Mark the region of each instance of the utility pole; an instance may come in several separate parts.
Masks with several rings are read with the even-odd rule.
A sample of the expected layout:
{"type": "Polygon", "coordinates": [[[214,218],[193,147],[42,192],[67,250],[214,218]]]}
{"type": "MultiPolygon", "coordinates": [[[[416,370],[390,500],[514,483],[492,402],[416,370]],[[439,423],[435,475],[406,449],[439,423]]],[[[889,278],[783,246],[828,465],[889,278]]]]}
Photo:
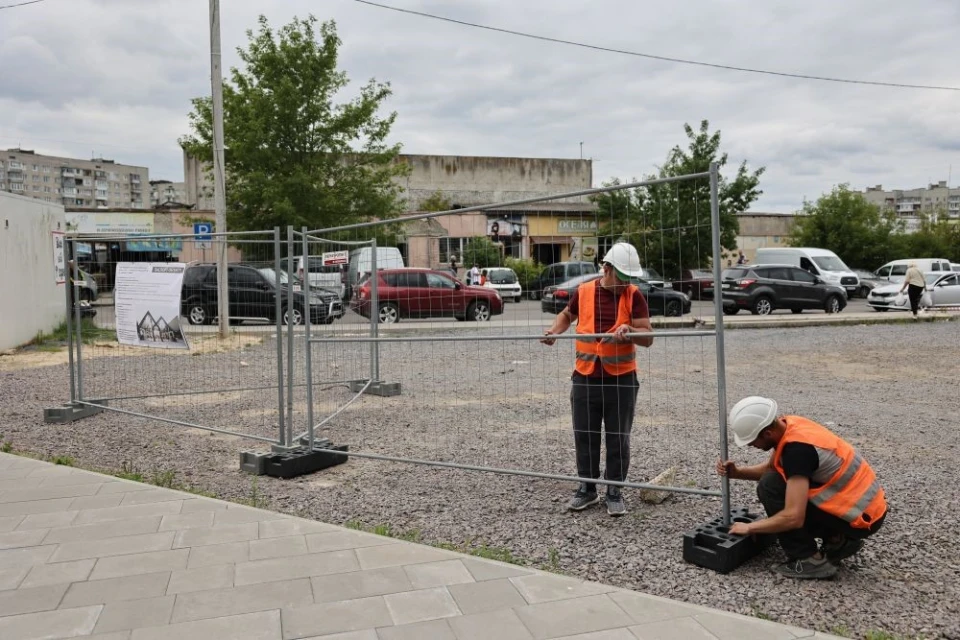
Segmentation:
{"type": "MultiPolygon", "coordinates": [[[[214,198],[215,220],[215,230],[217,234],[226,234],[225,174],[224,169],[223,114],[221,53],[220,32],[220,13],[219,0],[209,0],[210,27],[211,71],[213,131],[214,198]]],[[[218,321],[219,336],[225,339],[229,333],[228,302],[227,235],[216,235],[217,257],[218,321]]]]}

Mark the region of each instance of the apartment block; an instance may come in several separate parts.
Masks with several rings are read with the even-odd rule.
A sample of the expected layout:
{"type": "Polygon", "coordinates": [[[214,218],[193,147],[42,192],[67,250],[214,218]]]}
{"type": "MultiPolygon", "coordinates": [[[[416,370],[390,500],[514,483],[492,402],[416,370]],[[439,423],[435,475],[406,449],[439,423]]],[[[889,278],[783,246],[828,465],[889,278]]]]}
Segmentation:
{"type": "Polygon", "coordinates": [[[0,153],[0,191],[6,191],[67,207],[98,209],[117,207],[125,208],[146,209],[150,207],[149,172],[146,167],[120,164],[112,160],[101,158],[87,160],[44,155],[31,150],[13,148],[0,153]]]}
{"type": "Polygon", "coordinates": [[[960,188],[949,188],[947,181],[940,181],[935,184],[930,184],[925,188],[886,190],[880,185],[867,188],[863,193],[866,200],[881,207],[894,211],[905,221],[908,231],[915,230],[919,225],[921,214],[933,217],[944,216],[953,220],[960,220],[960,188]]]}
{"type": "Polygon", "coordinates": [[[187,202],[186,197],[186,182],[174,182],[167,180],[152,180],[149,182],[150,188],[150,204],[152,208],[165,207],[181,207],[187,202]]]}

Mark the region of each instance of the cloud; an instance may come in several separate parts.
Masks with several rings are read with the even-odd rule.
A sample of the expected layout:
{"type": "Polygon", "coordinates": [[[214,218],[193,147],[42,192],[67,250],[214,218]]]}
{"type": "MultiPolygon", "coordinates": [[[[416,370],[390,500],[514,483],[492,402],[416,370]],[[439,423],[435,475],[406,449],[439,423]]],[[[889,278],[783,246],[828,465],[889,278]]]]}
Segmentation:
{"type": "MultiPolygon", "coordinates": [[[[229,1],[221,6],[224,69],[239,62],[235,51],[262,11],[275,27],[313,12],[320,20],[336,19],[343,44],[339,64],[352,78],[345,100],[371,78],[390,82],[394,92],[386,107],[399,113],[392,137],[410,153],[578,158],[580,150],[593,159],[595,181],[653,173],[673,145],[686,143],[682,124],[708,119],[720,131],[733,168],[746,158],[751,167],[767,166],[757,210],[791,211],[839,183],[907,188],[946,178],[952,164],[960,168],[960,94],[809,81],[683,65],[526,39],[373,8],[347,0],[229,1]]],[[[181,179],[182,163],[176,138],[186,132],[191,98],[209,93],[208,4],[191,0],[74,0],[42,3],[4,12],[0,27],[0,64],[5,70],[0,112],[0,143],[86,157],[95,148],[123,162],[149,165],[152,178],[181,179]]],[[[601,46],[737,66],[870,80],[960,86],[959,3],[946,0],[925,4],[922,11],[893,0],[813,1],[801,4],[695,0],[664,5],[622,0],[596,4],[493,0],[381,0],[386,4],[601,46]]]]}

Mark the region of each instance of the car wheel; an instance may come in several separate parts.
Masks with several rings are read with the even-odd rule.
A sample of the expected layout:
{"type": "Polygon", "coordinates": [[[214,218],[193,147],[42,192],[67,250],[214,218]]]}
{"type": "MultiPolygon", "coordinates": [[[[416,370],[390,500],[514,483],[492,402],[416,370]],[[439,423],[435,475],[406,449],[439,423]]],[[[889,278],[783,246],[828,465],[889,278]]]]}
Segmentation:
{"type": "Polygon", "coordinates": [[[759,296],[754,302],[751,310],[754,315],[770,315],[774,309],[771,299],[765,296],[759,296]]]}
{"type": "Polygon", "coordinates": [[[303,324],[304,318],[302,311],[298,307],[294,307],[285,311],[283,317],[283,322],[285,326],[291,323],[298,326],[303,324]]]}
{"type": "Polygon", "coordinates": [[[193,304],[188,307],[188,311],[187,315],[188,321],[191,325],[202,325],[211,323],[213,318],[213,314],[209,313],[201,304],[193,304]]]}
{"type": "Polygon", "coordinates": [[[669,300],[665,302],[664,312],[664,316],[671,317],[678,317],[682,315],[682,307],[680,301],[676,300],[669,300]]]}
{"type": "Polygon", "coordinates": [[[737,307],[724,307],[722,312],[726,315],[735,315],[741,310],[737,307]]]}
{"type": "Polygon", "coordinates": [[[474,302],[468,307],[466,316],[468,320],[475,321],[489,321],[491,317],[490,305],[485,301],[479,300],[474,302]]]}
{"type": "Polygon", "coordinates": [[[842,305],[841,301],[839,297],[834,295],[830,295],[827,299],[825,303],[825,310],[827,314],[839,313],[842,309],[842,305]]]}
{"type": "Polygon", "coordinates": [[[518,295],[514,298],[514,302],[516,303],[520,303],[522,299],[522,297],[518,295]]]}
{"type": "Polygon", "coordinates": [[[887,308],[877,307],[871,307],[877,312],[886,312],[890,309],[887,308]]]}
{"type": "Polygon", "coordinates": [[[801,308],[792,308],[791,311],[794,314],[801,314],[803,311],[803,309],[801,308]]]}
{"type": "Polygon", "coordinates": [[[378,322],[381,324],[391,324],[399,322],[399,310],[395,303],[380,303],[378,315],[378,322]]]}

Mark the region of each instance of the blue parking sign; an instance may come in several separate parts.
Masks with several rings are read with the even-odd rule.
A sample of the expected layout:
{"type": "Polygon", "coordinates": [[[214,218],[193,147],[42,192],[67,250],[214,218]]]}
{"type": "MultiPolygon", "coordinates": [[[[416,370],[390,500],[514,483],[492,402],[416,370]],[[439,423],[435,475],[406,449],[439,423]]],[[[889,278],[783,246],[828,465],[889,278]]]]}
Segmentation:
{"type": "Polygon", "coordinates": [[[194,231],[195,241],[202,242],[212,240],[212,232],[213,224],[208,222],[200,222],[194,224],[194,231]]]}

